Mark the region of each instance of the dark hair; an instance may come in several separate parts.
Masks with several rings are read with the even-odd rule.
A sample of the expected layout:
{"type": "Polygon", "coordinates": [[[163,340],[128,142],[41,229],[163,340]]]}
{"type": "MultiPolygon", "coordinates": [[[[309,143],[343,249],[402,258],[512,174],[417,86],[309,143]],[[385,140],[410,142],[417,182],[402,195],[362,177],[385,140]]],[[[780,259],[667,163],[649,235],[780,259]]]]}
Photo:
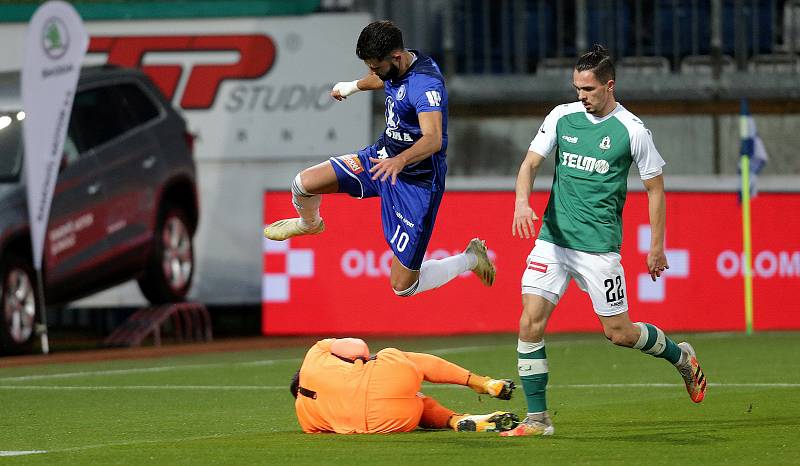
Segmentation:
{"type": "Polygon", "coordinates": [[[600,82],[604,83],[615,79],[615,72],[614,65],[607,50],[603,45],[596,44],[591,47],[583,54],[579,58],[575,66],[576,71],[592,71],[600,82]]]}
{"type": "Polygon", "coordinates": [[[376,21],[367,25],[362,31],[357,42],[356,53],[359,59],[364,60],[375,59],[382,60],[389,56],[391,52],[404,48],[403,42],[402,33],[391,21],[386,20],[384,21],[376,21]]]}
{"type": "Polygon", "coordinates": [[[298,369],[292,378],[292,380],[290,386],[290,391],[295,399],[296,399],[298,395],[299,387],[300,369],[298,369]]]}

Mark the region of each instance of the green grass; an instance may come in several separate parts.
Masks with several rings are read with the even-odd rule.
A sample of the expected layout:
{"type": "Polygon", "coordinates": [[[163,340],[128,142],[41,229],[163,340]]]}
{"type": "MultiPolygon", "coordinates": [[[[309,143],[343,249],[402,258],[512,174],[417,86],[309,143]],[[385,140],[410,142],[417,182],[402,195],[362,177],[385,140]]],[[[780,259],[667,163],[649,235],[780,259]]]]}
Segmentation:
{"type": "MultiPolygon", "coordinates": [[[[675,370],[667,363],[633,350],[614,347],[599,335],[554,336],[547,339],[550,370],[549,402],[557,434],[550,438],[503,438],[490,434],[420,431],[408,434],[357,436],[302,434],[294,417],[292,399],[286,387],[306,348],[198,355],[161,359],[0,369],[0,451],[45,450],[49,453],[0,458],[0,464],[234,464],[489,464],[506,463],[551,464],[797,464],[800,449],[800,334],[771,333],[752,336],[725,334],[688,335],[712,384],[702,405],[691,403],[675,370]],[[609,386],[609,384],[663,384],[655,386],[609,386]]],[[[415,339],[369,340],[372,351],[387,346],[439,354],[478,373],[517,379],[514,335],[485,335],[415,339]]],[[[464,387],[424,385],[422,390],[456,411],[479,412],[507,409],[524,414],[524,396],[508,402],[477,396],[464,387]]]]}

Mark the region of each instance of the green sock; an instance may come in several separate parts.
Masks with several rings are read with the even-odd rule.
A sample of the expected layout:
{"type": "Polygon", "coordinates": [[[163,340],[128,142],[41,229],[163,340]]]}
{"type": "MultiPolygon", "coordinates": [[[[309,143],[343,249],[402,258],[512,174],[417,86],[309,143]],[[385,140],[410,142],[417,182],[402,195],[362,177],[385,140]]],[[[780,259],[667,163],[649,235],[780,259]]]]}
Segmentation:
{"type": "Polygon", "coordinates": [[[640,329],[640,336],[633,348],[656,357],[665,359],[673,364],[677,364],[680,359],[682,351],[678,346],[657,327],[649,323],[637,322],[635,323],[640,329]]]}
{"type": "Polygon", "coordinates": [[[548,381],[548,365],[546,357],[546,352],[543,341],[535,343],[526,342],[518,340],[518,370],[527,402],[528,412],[533,413],[547,411],[546,396],[546,388],[548,381]]]}

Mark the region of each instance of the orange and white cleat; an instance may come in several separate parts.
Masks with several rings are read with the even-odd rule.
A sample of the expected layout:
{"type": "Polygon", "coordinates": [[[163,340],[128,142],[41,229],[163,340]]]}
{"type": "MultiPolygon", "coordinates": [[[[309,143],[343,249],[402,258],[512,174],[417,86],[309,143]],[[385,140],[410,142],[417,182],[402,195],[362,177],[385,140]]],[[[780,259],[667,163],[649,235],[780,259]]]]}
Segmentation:
{"type": "Polygon", "coordinates": [[[534,418],[534,417],[529,416],[521,423],[513,429],[500,433],[501,436],[550,436],[554,434],[554,428],[551,420],[548,414],[545,411],[545,413],[534,418]]]}
{"type": "Polygon", "coordinates": [[[677,345],[684,353],[687,362],[682,365],[676,367],[684,380],[686,387],[691,399],[695,403],[700,403],[704,398],[707,385],[707,381],[703,372],[697,360],[695,351],[689,343],[682,342],[677,345]]]}

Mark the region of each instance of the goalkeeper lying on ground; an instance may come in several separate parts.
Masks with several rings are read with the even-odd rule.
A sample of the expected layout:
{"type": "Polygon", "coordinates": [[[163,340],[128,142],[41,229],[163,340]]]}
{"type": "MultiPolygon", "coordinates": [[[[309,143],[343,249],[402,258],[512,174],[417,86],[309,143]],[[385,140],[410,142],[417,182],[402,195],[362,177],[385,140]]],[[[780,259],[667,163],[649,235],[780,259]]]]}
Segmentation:
{"type": "Polygon", "coordinates": [[[436,429],[451,428],[457,431],[499,432],[513,429],[520,421],[514,413],[499,411],[482,415],[458,414],[444,407],[434,399],[419,392],[423,380],[433,383],[447,383],[467,386],[478,393],[506,400],[511,398],[515,384],[509,380],[499,380],[473,374],[467,370],[436,356],[420,353],[406,352],[393,348],[385,348],[370,358],[369,348],[363,340],[352,338],[320,340],[308,351],[302,365],[293,378],[290,389],[294,397],[297,417],[304,433],[336,432],[345,434],[407,432],[419,427],[436,429]]]}

